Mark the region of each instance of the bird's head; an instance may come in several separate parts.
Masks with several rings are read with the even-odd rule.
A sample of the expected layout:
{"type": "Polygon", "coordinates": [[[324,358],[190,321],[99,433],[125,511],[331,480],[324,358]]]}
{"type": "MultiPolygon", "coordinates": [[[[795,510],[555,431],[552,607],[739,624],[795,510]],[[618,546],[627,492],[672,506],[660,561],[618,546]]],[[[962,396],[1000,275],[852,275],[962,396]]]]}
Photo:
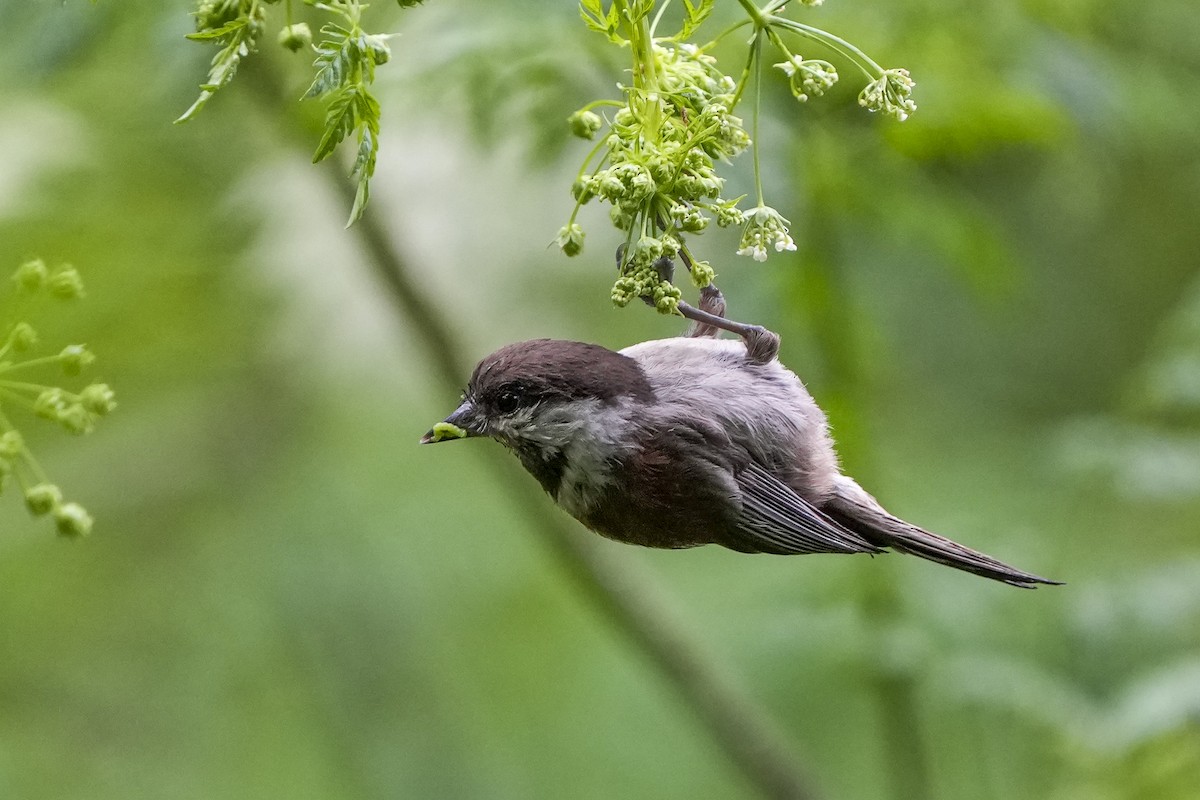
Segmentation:
{"type": "Polygon", "coordinates": [[[593,435],[595,426],[602,420],[611,420],[614,408],[654,401],[654,393],[639,365],[630,358],[597,345],[561,340],[540,339],[508,345],[486,357],[476,366],[458,408],[420,439],[424,443],[487,435],[517,452],[529,467],[528,458],[547,460],[560,454],[582,435],[593,435]]]}

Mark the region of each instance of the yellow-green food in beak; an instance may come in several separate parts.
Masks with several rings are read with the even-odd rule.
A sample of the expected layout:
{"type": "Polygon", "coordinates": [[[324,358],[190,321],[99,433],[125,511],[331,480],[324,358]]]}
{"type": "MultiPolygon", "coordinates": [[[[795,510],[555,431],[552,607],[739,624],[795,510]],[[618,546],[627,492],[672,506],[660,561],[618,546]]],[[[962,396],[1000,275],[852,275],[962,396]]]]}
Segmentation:
{"type": "Polygon", "coordinates": [[[466,430],[452,423],[442,421],[435,424],[432,429],[421,438],[420,443],[434,443],[449,439],[458,439],[465,438],[469,435],[466,430]]]}

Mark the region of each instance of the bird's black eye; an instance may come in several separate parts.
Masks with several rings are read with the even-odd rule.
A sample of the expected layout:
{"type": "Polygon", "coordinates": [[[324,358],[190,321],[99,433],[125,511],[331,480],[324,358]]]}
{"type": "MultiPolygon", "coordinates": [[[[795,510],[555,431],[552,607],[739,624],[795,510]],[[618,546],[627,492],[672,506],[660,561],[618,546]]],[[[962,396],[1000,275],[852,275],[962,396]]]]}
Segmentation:
{"type": "Polygon", "coordinates": [[[512,413],[520,406],[521,398],[517,392],[512,390],[506,390],[499,394],[496,401],[496,407],[502,413],[512,413]]]}

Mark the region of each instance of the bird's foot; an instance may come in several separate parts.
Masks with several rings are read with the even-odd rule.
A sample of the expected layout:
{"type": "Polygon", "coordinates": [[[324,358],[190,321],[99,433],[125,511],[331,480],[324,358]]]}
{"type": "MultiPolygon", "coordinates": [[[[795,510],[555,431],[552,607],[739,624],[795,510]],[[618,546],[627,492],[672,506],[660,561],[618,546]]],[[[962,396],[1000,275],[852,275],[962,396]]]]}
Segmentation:
{"type": "MultiPolygon", "coordinates": [[[[715,285],[711,284],[701,290],[698,309],[681,300],[678,304],[680,314],[693,322],[685,336],[694,338],[709,337],[715,338],[721,329],[736,334],[744,340],[748,358],[755,363],[768,363],[777,357],[780,346],[780,336],[762,326],[742,323],[725,318],[726,305],[723,295],[715,285]]],[[[674,259],[664,257],[654,264],[663,280],[673,280],[674,259]]],[[[618,248],[616,256],[619,268],[623,261],[626,246],[622,245],[618,248]]],[[[650,297],[643,299],[652,304],[650,297]]],[[[685,257],[685,265],[689,263],[685,257]]]]}

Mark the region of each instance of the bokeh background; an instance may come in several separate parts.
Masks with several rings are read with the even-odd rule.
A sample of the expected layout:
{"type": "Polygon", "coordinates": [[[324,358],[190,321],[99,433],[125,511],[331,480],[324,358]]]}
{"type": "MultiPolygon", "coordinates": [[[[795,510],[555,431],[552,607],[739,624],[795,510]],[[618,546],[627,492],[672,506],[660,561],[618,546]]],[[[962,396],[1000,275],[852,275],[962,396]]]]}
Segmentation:
{"type": "MultiPolygon", "coordinates": [[[[322,109],[299,106],[309,61],[271,45],[189,125],[170,124],[191,103],[212,51],[182,38],[190,29],[187,2],[0,2],[0,271],[35,255],[81,268],[90,296],[71,313],[39,324],[48,342],[85,341],[101,356],[94,373],[117,388],[121,409],[83,441],[31,420],[22,426],[45,468],[98,519],[90,539],[62,541],[10,491],[0,498],[0,798],[734,798],[758,796],[662,674],[602,613],[528,520],[540,510],[496,481],[480,441],[419,449],[415,439],[456,403],[429,358],[426,333],[396,307],[322,166],[308,164],[322,109]]],[[[642,574],[721,671],[774,720],[824,798],[1195,799],[1200,790],[1200,8],[1192,0],[838,1],[805,15],[916,77],[919,111],[903,126],[861,111],[849,69],[833,96],[797,105],[780,79],[766,85],[762,130],[768,198],[792,220],[799,251],[758,264],[733,257],[730,236],[703,237],[734,314],[782,332],[784,357],[829,411],[847,470],[899,514],[1068,586],[1023,592],[910,558],[755,558],[715,549],[657,553],[601,543],[642,574]]],[[[381,1],[367,13],[372,28],[402,33],[378,79],[385,136],[369,212],[473,359],[520,337],[555,336],[621,346],[681,329],[643,308],[610,308],[612,232],[601,209],[587,208],[588,250],[573,261],[546,247],[570,210],[567,189],[587,145],[566,137],[564,117],[621,80],[622,56],[582,28],[572,2],[433,2],[404,13],[381,1]]],[[[728,173],[749,190],[749,156],[728,173]]]]}

